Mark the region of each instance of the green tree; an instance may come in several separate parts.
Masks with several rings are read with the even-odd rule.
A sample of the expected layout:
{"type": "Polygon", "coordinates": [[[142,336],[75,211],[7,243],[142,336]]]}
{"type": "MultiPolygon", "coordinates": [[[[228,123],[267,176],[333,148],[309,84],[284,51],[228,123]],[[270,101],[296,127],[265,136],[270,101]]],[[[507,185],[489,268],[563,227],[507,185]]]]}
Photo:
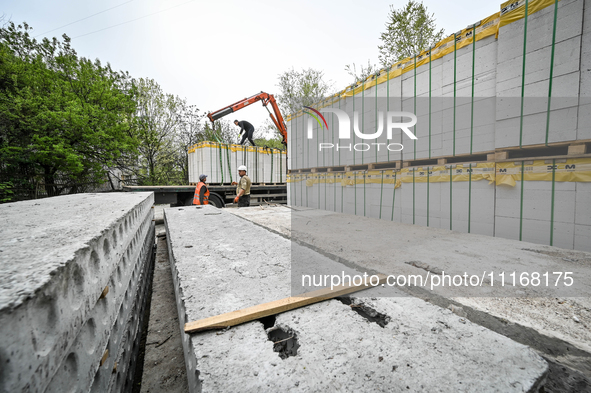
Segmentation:
{"type": "Polygon", "coordinates": [[[66,190],[73,193],[83,190],[85,184],[102,182],[109,167],[123,154],[133,154],[137,147],[137,140],[134,136],[134,88],[127,73],[114,71],[109,64],[103,65],[98,59],[94,61],[80,57],[71,46],[69,38],[64,34],[63,40],[45,38],[39,42],[30,36],[31,28],[25,23],[17,26],[11,22],[0,28],[0,173],[3,181],[12,184],[17,188],[31,187],[32,179],[41,178],[48,195],[58,195],[66,190]]]}
{"type": "Polygon", "coordinates": [[[263,137],[259,138],[253,139],[258,147],[271,148],[281,150],[285,150],[285,146],[282,142],[282,138],[272,137],[263,137]]]}
{"type": "Polygon", "coordinates": [[[209,120],[205,120],[205,123],[198,135],[198,142],[207,141],[211,141],[230,144],[236,144],[240,142],[239,128],[231,120],[221,119],[216,121],[213,126],[209,120]]]}
{"type": "Polygon", "coordinates": [[[284,151],[285,147],[282,142],[283,138],[280,132],[273,122],[269,118],[264,121],[262,126],[258,127],[255,132],[255,143],[259,146],[265,146],[279,149],[284,151]]]}
{"type": "Polygon", "coordinates": [[[293,68],[279,75],[279,81],[277,85],[281,90],[277,97],[278,104],[284,116],[298,112],[302,107],[311,105],[320,101],[328,96],[333,84],[331,81],[324,81],[324,72],[310,68],[297,71],[293,68]]]}
{"type": "Polygon", "coordinates": [[[174,166],[176,146],[174,142],[177,130],[182,124],[182,115],[186,105],[185,101],[171,94],[164,93],[158,83],[151,79],[140,78],[134,82],[137,89],[137,111],[136,115],[138,127],[139,150],[140,184],[163,185],[175,182],[174,166]]]}
{"type": "Polygon", "coordinates": [[[367,68],[361,65],[358,73],[355,63],[352,63],[352,65],[345,65],[345,69],[348,73],[353,79],[353,83],[358,83],[356,82],[362,81],[366,79],[371,75],[376,73],[380,70],[375,64],[371,64],[368,58],[367,68]]]}
{"type": "Polygon", "coordinates": [[[181,115],[181,120],[177,131],[175,140],[176,152],[175,156],[176,166],[179,172],[179,184],[189,184],[188,159],[188,151],[191,146],[198,142],[204,127],[203,126],[202,121],[204,117],[195,106],[185,106],[181,115]]]}
{"type": "Polygon", "coordinates": [[[379,59],[383,67],[388,67],[395,63],[408,57],[411,57],[432,46],[442,39],[444,34],[444,29],[437,30],[434,14],[429,14],[426,6],[414,0],[409,0],[405,6],[398,10],[391,6],[386,25],[386,31],[380,34],[382,45],[378,45],[379,51],[379,59]]]}

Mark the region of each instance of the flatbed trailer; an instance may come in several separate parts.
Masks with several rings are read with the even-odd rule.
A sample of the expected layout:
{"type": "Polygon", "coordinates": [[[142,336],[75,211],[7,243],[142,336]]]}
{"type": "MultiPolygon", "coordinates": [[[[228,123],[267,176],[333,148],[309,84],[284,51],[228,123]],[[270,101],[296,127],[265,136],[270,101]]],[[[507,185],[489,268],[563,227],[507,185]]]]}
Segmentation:
{"type": "MultiPolygon", "coordinates": [[[[155,204],[169,204],[175,206],[188,206],[192,205],[195,189],[195,185],[175,186],[131,186],[123,185],[122,190],[128,192],[154,192],[155,204]]],[[[259,205],[268,202],[278,204],[287,204],[287,187],[286,183],[276,183],[274,184],[251,184],[251,206],[259,205]]],[[[236,187],[229,184],[208,184],[208,188],[210,192],[209,203],[219,208],[226,207],[227,204],[231,204],[236,195],[236,187]]]]}

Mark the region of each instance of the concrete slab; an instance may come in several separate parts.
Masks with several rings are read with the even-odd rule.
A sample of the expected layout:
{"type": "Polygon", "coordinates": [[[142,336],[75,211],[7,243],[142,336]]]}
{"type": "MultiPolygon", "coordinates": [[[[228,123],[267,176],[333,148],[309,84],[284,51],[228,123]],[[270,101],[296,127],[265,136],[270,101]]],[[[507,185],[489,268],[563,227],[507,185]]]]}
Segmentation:
{"type": "MultiPolygon", "coordinates": [[[[415,274],[425,269],[462,272],[487,271],[569,271],[573,269],[581,269],[576,275],[580,283],[588,281],[591,267],[591,254],[522,242],[517,241],[416,226],[295,207],[279,207],[249,210],[242,209],[231,212],[260,225],[341,260],[346,261],[360,269],[370,269],[387,274],[415,274]],[[303,217],[309,221],[306,232],[302,232],[298,223],[294,228],[293,223],[303,217]],[[359,232],[364,233],[363,241],[350,239],[353,231],[359,239],[359,232]],[[419,261],[422,268],[413,267],[408,261],[419,261]],[[384,240],[380,233],[388,234],[388,241],[384,240]]],[[[591,290],[586,285],[570,295],[576,297],[552,296],[542,288],[527,287],[518,297],[498,297],[503,295],[498,293],[492,297],[483,297],[474,292],[465,296],[442,293],[439,299],[436,290],[419,295],[445,307],[452,304],[470,311],[472,320],[521,342],[533,346],[548,359],[558,362],[558,368],[565,366],[574,368],[585,374],[587,386],[591,375],[588,361],[591,356],[591,336],[587,328],[591,322],[591,290]]]]}
{"type": "MultiPolygon", "coordinates": [[[[548,366],[535,352],[502,336],[460,318],[451,312],[413,297],[386,298],[378,288],[354,294],[351,300],[333,300],[284,313],[276,317],[248,323],[223,331],[184,335],[183,341],[190,391],[308,391],[536,391],[543,383],[548,366]]],[[[312,273],[317,269],[329,267],[349,274],[355,271],[285,237],[285,224],[278,225],[278,234],[228,212],[206,207],[186,208],[165,209],[171,264],[177,295],[181,327],[186,322],[290,296],[294,264],[290,273],[290,261],[297,255],[312,273]]],[[[258,208],[235,209],[238,214],[246,216],[266,211],[258,208]]],[[[278,209],[284,220],[289,217],[289,209],[278,209]]],[[[309,214],[320,216],[325,213],[312,210],[309,214]]]]}
{"type": "Polygon", "coordinates": [[[153,193],[118,193],[114,194],[79,194],[0,205],[0,214],[7,222],[0,230],[0,354],[1,371],[0,391],[90,391],[120,391],[133,379],[134,361],[138,346],[137,333],[143,313],[146,273],[152,260],[153,228],[151,207],[153,202],[153,193]]]}

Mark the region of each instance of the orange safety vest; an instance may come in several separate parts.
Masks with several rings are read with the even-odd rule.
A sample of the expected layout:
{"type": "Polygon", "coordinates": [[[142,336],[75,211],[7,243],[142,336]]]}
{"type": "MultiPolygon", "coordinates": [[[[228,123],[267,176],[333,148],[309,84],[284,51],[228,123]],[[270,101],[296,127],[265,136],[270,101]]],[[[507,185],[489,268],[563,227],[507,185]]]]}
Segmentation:
{"type": "Polygon", "coordinates": [[[206,191],[204,195],[204,198],[203,205],[205,205],[209,204],[208,201],[210,193],[205,183],[201,182],[199,182],[195,190],[193,202],[193,205],[201,205],[200,198],[199,200],[200,192],[201,188],[205,186],[206,187],[206,191]]]}

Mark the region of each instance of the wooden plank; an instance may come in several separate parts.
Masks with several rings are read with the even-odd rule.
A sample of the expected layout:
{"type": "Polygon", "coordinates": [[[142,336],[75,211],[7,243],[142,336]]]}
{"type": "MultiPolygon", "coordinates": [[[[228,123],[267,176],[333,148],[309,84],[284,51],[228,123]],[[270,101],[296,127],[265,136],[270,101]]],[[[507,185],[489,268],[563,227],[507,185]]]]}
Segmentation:
{"type": "MultiPolygon", "coordinates": [[[[187,333],[193,333],[208,330],[217,329],[221,329],[251,321],[291,310],[358,291],[365,289],[375,287],[369,283],[369,277],[366,285],[337,286],[333,288],[325,288],[310,292],[294,297],[290,297],[274,301],[211,317],[206,318],[196,321],[186,323],[183,330],[187,333]]],[[[386,282],[387,276],[382,274],[378,274],[379,281],[376,286],[380,286],[386,282]]]]}
{"type": "Polygon", "coordinates": [[[516,158],[510,158],[503,160],[498,160],[495,162],[515,162],[528,161],[539,160],[566,159],[570,159],[575,157],[578,158],[591,158],[591,154],[584,154],[582,155],[571,156],[567,155],[545,156],[526,157],[516,158]]]}
{"type": "Polygon", "coordinates": [[[587,152],[586,145],[584,144],[574,144],[568,146],[568,150],[567,154],[570,155],[575,155],[586,154],[587,152]]]}
{"type": "Polygon", "coordinates": [[[536,144],[517,146],[504,147],[499,150],[514,150],[533,149],[548,148],[557,147],[561,147],[573,144],[580,144],[587,143],[591,142],[591,139],[584,139],[580,140],[573,141],[573,140],[569,141],[551,142],[547,144],[546,143],[536,144]]]}
{"type": "Polygon", "coordinates": [[[506,151],[498,151],[500,152],[495,152],[495,161],[505,160],[509,158],[509,153],[506,151]]]}
{"type": "Polygon", "coordinates": [[[439,158],[437,161],[437,165],[439,165],[439,166],[447,164],[447,159],[445,158],[439,158]]]}

